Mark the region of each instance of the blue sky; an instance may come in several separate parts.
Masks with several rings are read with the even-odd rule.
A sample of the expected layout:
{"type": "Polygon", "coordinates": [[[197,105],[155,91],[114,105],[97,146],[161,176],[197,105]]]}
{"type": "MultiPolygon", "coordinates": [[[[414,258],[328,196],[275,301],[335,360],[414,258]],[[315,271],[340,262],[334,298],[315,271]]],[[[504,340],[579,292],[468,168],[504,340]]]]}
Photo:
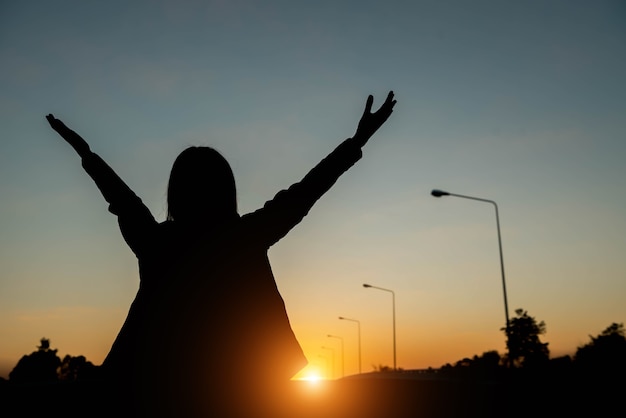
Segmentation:
{"type": "Polygon", "coordinates": [[[626,321],[626,164],[626,83],[626,7],[621,1],[414,1],[361,2],[143,1],[123,2],[35,1],[0,4],[0,131],[1,238],[0,243],[0,368],[9,369],[45,335],[62,354],[83,355],[99,365],[120,327],[138,285],[136,261],[121,239],[115,220],[71,149],[47,126],[44,116],[50,112],[78,131],[142,198],[160,221],[165,217],[165,188],[172,161],[188,145],[210,145],[219,149],[232,164],[238,184],[240,212],[251,211],[297,180],[345,138],[353,134],[368,94],[380,105],[388,90],[394,90],[398,101],[393,116],[364,149],[364,158],[337,183],[295,230],[269,252],[295,332],[314,366],[330,333],[345,337],[347,373],[356,372],[354,324],[336,320],[338,315],[359,318],[362,327],[363,369],[391,362],[389,296],[360,286],[366,281],[397,293],[398,367],[434,367],[491,349],[504,350],[502,293],[494,212],[489,205],[451,197],[436,199],[428,194],[433,187],[494,200],[499,204],[510,315],[520,306],[547,325],[546,339],[553,355],[569,353],[613,322],[626,321]]]}

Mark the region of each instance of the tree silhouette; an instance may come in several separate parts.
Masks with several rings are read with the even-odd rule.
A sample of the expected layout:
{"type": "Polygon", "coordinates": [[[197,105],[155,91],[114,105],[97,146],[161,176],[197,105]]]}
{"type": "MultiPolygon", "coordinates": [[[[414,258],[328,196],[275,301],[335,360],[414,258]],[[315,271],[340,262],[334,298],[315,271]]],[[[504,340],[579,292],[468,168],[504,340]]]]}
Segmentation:
{"type": "Polygon", "coordinates": [[[501,363],[501,357],[499,353],[495,350],[493,350],[484,352],[481,356],[474,355],[472,362],[472,366],[485,371],[493,371],[497,370],[501,363]]]}
{"type": "Polygon", "coordinates": [[[596,337],[590,336],[590,342],[582,346],[578,347],[574,359],[577,368],[583,372],[604,375],[624,376],[626,372],[626,339],[624,327],[622,323],[613,323],[603,331],[596,337]]]}
{"type": "Polygon", "coordinates": [[[50,340],[43,337],[40,341],[41,345],[37,347],[39,349],[29,355],[25,355],[20,359],[15,367],[9,374],[9,380],[14,383],[39,383],[54,382],[58,381],[58,375],[57,371],[61,364],[61,360],[57,354],[58,349],[50,349],[50,340]]]}
{"type": "MultiPolygon", "coordinates": [[[[394,368],[390,366],[381,364],[377,365],[373,364],[372,366],[375,372],[390,372],[394,371],[394,368]]],[[[396,368],[395,371],[403,371],[403,368],[396,368]]]]}
{"type": "Polygon", "coordinates": [[[509,329],[507,333],[506,327],[502,329],[507,335],[508,360],[511,366],[529,368],[535,368],[545,366],[549,358],[549,354],[548,343],[541,342],[539,336],[546,332],[546,327],[544,321],[538,322],[523,309],[517,309],[515,312],[517,316],[510,320],[509,329]]]}
{"type": "Polygon", "coordinates": [[[93,365],[90,361],[87,361],[85,357],[81,355],[74,357],[67,354],[63,359],[59,368],[59,379],[63,381],[71,381],[86,380],[94,378],[97,371],[97,366],[93,365]]]}
{"type": "Polygon", "coordinates": [[[461,377],[480,380],[486,380],[498,378],[502,370],[502,356],[495,350],[485,351],[481,356],[475,355],[471,358],[467,357],[457,361],[454,365],[448,364],[444,365],[440,370],[444,374],[456,377],[461,377]]]}

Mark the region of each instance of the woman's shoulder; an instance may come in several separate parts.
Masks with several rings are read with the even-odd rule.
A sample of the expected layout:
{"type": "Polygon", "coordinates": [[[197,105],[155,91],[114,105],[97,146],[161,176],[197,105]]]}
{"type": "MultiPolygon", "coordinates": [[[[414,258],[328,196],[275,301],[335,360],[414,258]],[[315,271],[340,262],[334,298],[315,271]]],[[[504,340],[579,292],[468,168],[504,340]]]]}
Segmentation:
{"type": "Polygon", "coordinates": [[[160,237],[170,238],[176,235],[178,230],[179,230],[178,226],[174,221],[170,220],[165,220],[165,221],[158,223],[156,229],[156,235],[160,237]]]}

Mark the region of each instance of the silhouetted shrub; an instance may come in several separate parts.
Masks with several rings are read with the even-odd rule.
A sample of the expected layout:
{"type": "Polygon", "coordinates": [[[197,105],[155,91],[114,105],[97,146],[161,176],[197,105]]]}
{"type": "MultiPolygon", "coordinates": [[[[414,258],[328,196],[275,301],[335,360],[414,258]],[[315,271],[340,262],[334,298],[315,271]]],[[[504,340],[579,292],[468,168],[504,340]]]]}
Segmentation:
{"type": "Polygon", "coordinates": [[[37,350],[29,355],[24,355],[18,362],[14,369],[9,373],[9,380],[13,383],[41,383],[54,382],[58,381],[58,369],[61,364],[61,359],[58,357],[56,349],[50,349],[49,340],[45,338],[41,338],[41,344],[37,350]]]}

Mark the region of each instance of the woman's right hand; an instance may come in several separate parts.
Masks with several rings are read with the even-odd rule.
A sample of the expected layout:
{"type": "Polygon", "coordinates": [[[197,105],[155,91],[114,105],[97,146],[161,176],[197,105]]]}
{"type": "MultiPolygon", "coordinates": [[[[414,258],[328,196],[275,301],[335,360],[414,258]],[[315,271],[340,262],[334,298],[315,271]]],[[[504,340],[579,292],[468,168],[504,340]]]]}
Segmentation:
{"type": "Polygon", "coordinates": [[[90,148],[86,141],[79,135],[75,132],[69,128],[60,120],[55,118],[52,114],[48,114],[46,118],[52,128],[72,146],[81,157],[85,155],[90,152],[90,148]]]}
{"type": "Polygon", "coordinates": [[[379,109],[375,112],[371,112],[373,101],[373,96],[369,94],[363,114],[359,122],[357,130],[353,138],[358,142],[360,146],[363,146],[385,122],[391,114],[396,103],[394,96],[394,92],[390,91],[385,101],[379,109]]]}

